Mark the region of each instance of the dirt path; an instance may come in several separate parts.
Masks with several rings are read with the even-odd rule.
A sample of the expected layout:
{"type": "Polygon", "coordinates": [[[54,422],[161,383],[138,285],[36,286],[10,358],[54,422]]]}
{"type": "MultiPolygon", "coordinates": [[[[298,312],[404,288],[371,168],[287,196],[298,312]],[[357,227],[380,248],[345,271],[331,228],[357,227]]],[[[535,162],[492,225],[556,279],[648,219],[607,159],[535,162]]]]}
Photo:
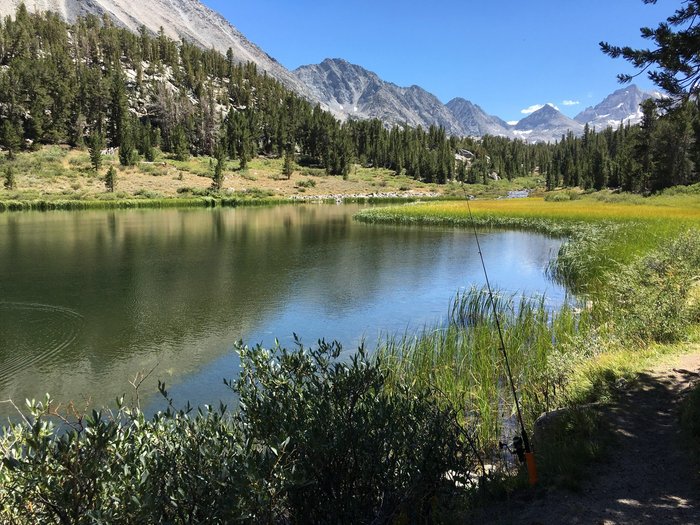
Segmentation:
{"type": "Polygon", "coordinates": [[[595,466],[580,492],[573,493],[554,489],[530,502],[514,502],[501,507],[493,523],[534,524],[616,524],[700,524],[700,482],[697,465],[692,465],[681,437],[678,412],[683,391],[700,381],[700,353],[680,357],[672,366],[661,367],[643,374],[635,385],[626,391],[610,413],[612,429],[617,436],[607,462],[595,466]]]}

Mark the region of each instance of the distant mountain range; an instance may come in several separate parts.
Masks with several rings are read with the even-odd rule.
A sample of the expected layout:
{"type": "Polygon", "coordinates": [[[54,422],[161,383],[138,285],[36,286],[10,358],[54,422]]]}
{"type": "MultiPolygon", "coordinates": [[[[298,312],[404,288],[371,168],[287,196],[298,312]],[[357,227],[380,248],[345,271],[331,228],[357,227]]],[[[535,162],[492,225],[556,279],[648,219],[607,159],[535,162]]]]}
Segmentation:
{"type": "Polygon", "coordinates": [[[609,126],[618,126],[620,122],[636,124],[640,122],[642,117],[640,105],[643,101],[649,98],[659,99],[663,96],[658,92],[644,92],[635,85],[630,85],[614,92],[597,105],[593,107],[588,107],[573,119],[584,125],[588,123],[592,128],[603,129],[609,126]]]}
{"type": "MultiPolygon", "coordinates": [[[[142,25],[155,34],[162,27],[166,35],[176,39],[184,38],[207,48],[214,48],[225,54],[230,48],[236,62],[252,62],[287,87],[312,102],[316,102],[339,118],[379,118],[388,125],[441,126],[450,134],[464,136],[482,136],[487,134],[522,139],[530,142],[559,140],[568,130],[580,135],[585,124],[600,129],[625,123],[637,123],[641,120],[640,103],[648,97],[660,98],[661,94],[644,92],[632,85],[614,92],[597,105],[586,109],[572,120],[550,105],[546,105],[512,126],[495,116],[490,115],[477,105],[463,98],[455,98],[445,105],[434,95],[418,86],[402,87],[383,80],[375,73],[341,59],[327,59],[319,64],[303,66],[291,72],[250,41],[222,16],[196,0],[30,0],[24,2],[30,10],[54,11],[70,22],[83,15],[109,16],[116,24],[137,31],[142,25]]],[[[18,6],[24,0],[0,0],[0,16],[14,15],[18,6]]]]}
{"type": "Polygon", "coordinates": [[[442,126],[451,134],[463,136],[482,136],[487,134],[521,139],[530,142],[558,140],[570,130],[575,134],[582,134],[586,123],[595,128],[602,129],[609,126],[617,127],[621,122],[634,124],[641,120],[640,103],[647,98],[660,97],[658,93],[643,92],[634,85],[618,90],[603,100],[600,104],[588,108],[572,119],[566,116],[549,103],[512,126],[498,117],[486,113],[481,107],[463,98],[456,98],[444,105],[432,94],[417,86],[401,87],[383,80],[375,73],[341,59],[326,59],[320,64],[303,66],[292,72],[297,78],[310,89],[315,99],[321,101],[336,113],[347,118],[378,118],[389,125],[404,124],[426,128],[433,124],[442,126]]]}

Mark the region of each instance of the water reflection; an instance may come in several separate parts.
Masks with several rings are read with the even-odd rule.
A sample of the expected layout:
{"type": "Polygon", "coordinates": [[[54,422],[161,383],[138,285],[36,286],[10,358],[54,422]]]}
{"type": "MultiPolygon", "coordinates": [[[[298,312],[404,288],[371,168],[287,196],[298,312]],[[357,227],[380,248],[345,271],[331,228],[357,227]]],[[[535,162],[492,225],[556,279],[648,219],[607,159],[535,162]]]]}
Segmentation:
{"type": "MultiPolygon", "coordinates": [[[[132,391],[129,382],[138,372],[157,368],[141,389],[154,392],[157,378],[169,382],[179,397],[210,402],[227,393],[219,387],[223,376],[233,376],[236,363],[229,351],[234,340],[271,345],[275,337],[289,345],[295,331],[308,343],[322,337],[338,339],[350,348],[364,337],[371,343],[381,331],[402,331],[438,321],[446,312],[449,301],[459,289],[483,282],[478,257],[469,232],[441,229],[368,226],[351,221],[357,206],[318,206],[312,205],[254,209],[134,211],[0,214],[0,371],[0,399],[38,397],[49,391],[58,399],[110,403],[118,395],[132,391]]],[[[494,285],[513,291],[545,291],[559,301],[564,292],[545,279],[543,271],[560,241],[520,232],[484,233],[482,244],[494,285]]],[[[0,416],[8,413],[7,405],[0,405],[0,416]]]]}

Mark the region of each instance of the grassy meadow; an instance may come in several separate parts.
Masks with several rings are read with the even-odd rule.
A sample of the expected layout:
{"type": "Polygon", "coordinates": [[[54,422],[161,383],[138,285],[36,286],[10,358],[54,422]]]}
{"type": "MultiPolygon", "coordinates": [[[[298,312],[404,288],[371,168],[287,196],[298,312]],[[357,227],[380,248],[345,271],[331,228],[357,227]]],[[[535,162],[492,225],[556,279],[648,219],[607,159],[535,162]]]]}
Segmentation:
{"type": "MultiPolygon", "coordinates": [[[[122,167],[115,153],[103,154],[103,167],[97,171],[93,170],[87,149],[64,146],[45,146],[36,151],[18,152],[13,160],[2,158],[0,162],[0,211],[141,207],[233,205],[261,201],[273,203],[300,200],[344,197],[348,199],[374,195],[387,199],[398,197],[407,200],[419,198],[461,199],[465,196],[462,187],[456,183],[444,185],[424,183],[386,169],[366,167],[356,164],[347,177],[330,176],[321,168],[296,164],[290,178],[283,175],[283,158],[259,157],[250,160],[246,169],[241,169],[238,161],[227,161],[224,170],[223,187],[218,191],[211,190],[215,159],[207,156],[191,157],[184,162],[157,150],[155,162],[139,162],[133,167],[122,167]],[[106,191],[105,174],[112,165],[117,174],[114,192],[106,191]],[[12,169],[15,185],[11,189],[4,186],[7,169],[12,169]]],[[[510,181],[504,180],[469,186],[469,193],[484,198],[503,196],[512,190],[527,188],[537,192],[542,182],[534,176],[510,181]]]]}

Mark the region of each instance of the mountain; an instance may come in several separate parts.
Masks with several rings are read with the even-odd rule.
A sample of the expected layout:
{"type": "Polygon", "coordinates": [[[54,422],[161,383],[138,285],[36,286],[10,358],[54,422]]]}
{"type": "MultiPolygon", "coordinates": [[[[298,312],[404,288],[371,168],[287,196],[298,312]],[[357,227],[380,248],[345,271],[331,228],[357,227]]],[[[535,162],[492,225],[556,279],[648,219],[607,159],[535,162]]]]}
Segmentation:
{"type": "Polygon", "coordinates": [[[465,99],[458,97],[448,102],[446,106],[461,125],[466,135],[473,136],[482,136],[487,134],[497,136],[504,136],[509,137],[513,135],[509,125],[504,121],[497,117],[489,115],[480,107],[465,99]]]}
{"type": "Polygon", "coordinates": [[[466,133],[457,119],[437,97],[417,86],[401,87],[383,80],[375,73],[341,59],[326,59],[322,63],[302,66],[293,71],[294,75],[311,90],[312,96],[324,102],[335,113],[347,117],[364,119],[369,118],[377,118],[389,125],[405,124],[427,128],[431,125],[443,126],[449,134],[462,135],[466,133]]]}
{"type": "Polygon", "coordinates": [[[162,27],[166,35],[176,40],[183,39],[196,43],[205,48],[214,48],[225,54],[230,47],[235,61],[241,63],[252,62],[287,87],[308,99],[312,99],[311,93],[294,75],[266,53],[250,41],[222,16],[196,0],[0,0],[0,16],[14,16],[19,5],[24,2],[30,11],[51,11],[59,13],[66,21],[74,22],[77,17],[91,14],[101,17],[106,14],[118,25],[137,32],[142,25],[155,35],[162,27]]]}
{"type": "Polygon", "coordinates": [[[564,115],[550,104],[546,104],[541,108],[518,122],[513,128],[515,135],[529,142],[547,142],[558,140],[569,131],[578,134],[582,133],[584,125],[564,115]]]}
{"type": "Polygon", "coordinates": [[[659,99],[661,95],[657,92],[646,92],[641,90],[635,85],[631,85],[616,91],[607,97],[600,103],[595,106],[588,107],[573,119],[582,124],[587,124],[591,127],[601,130],[609,126],[618,127],[621,122],[625,124],[629,123],[636,124],[641,121],[642,115],[639,105],[645,100],[651,98],[659,99]]]}
{"type": "MultiPolygon", "coordinates": [[[[109,16],[117,25],[137,32],[144,25],[153,35],[161,29],[171,38],[188,40],[205,48],[214,48],[225,54],[230,48],[235,61],[240,63],[253,62],[263,71],[306,99],[318,103],[339,118],[378,118],[388,125],[405,124],[427,128],[433,125],[442,126],[450,135],[469,136],[493,135],[520,138],[527,141],[557,141],[568,129],[578,135],[586,123],[598,129],[630,122],[634,124],[641,120],[640,103],[648,97],[660,98],[661,94],[644,92],[633,85],[617,90],[598,104],[583,111],[572,120],[560,113],[554,107],[547,106],[523,119],[514,128],[497,117],[489,115],[478,106],[462,98],[455,98],[445,105],[436,97],[419,86],[401,87],[383,80],[375,73],[341,59],[326,59],[320,64],[303,66],[291,72],[250,41],[222,16],[196,0],[30,0],[24,2],[30,10],[56,12],[70,22],[83,15],[109,16]]],[[[14,15],[17,8],[24,0],[0,0],[0,16],[14,15]]]]}

